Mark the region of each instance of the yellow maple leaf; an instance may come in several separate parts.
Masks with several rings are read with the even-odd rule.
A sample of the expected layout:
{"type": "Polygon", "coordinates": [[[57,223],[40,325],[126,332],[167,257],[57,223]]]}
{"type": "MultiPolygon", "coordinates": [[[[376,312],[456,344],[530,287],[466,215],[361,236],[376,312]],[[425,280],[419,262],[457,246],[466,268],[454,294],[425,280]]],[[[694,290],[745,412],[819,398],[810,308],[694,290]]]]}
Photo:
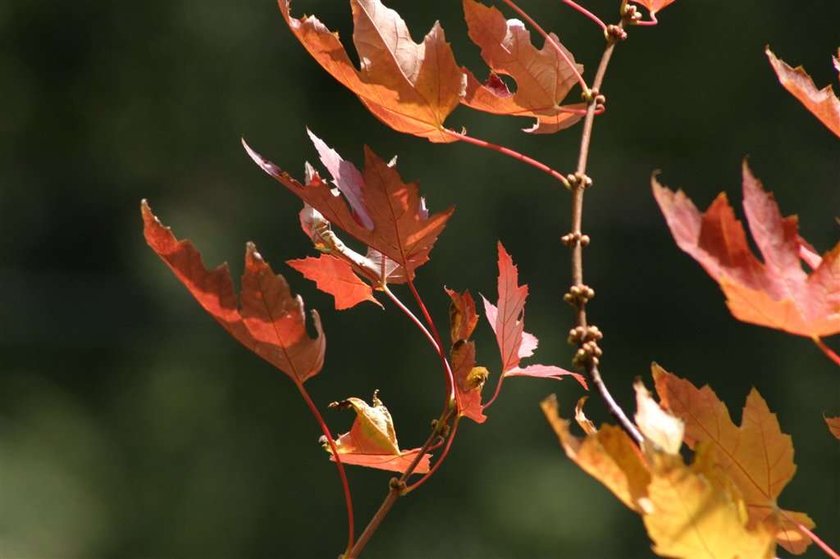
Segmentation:
{"type": "Polygon", "coordinates": [[[541,407],[567,455],[573,461],[583,470],[606,486],[624,505],[637,512],[643,512],[639,503],[646,495],[646,488],[651,479],[639,450],[622,429],[616,426],[606,425],[582,439],[575,437],[569,430],[570,422],[560,417],[556,397],[552,395],[541,402],[541,407]]]}
{"type": "Polygon", "coordinates": [[[771,557],[775,548],[773,534],[762,525],[751,531],[747,524],[748,517],[743,499],[735,486],[715,465],[713,445],[700,445],[693,464],[687,467],[680,456],[659,452],[651,460],[651,482],[648,487],[649,512],[642,517],[654,545],[654,551],[659,555],[681,559],[755,559],[771,557]]]}
{"type": "Polygon", "coordinates": [[[685,422],[685,443],[694,450],[700,442],[714,446],[714,462],[733,482],[743,497],[747,507],[750,527],[762,524],[772,529],[779,544],[792,553],[801,554],[812,541],[797,529],[797,523],[811,529],[816,525],[805,513],[782,510],[777,503],[777,498],[796,472],[796,466],[793,460],[793,444],[790,436],[782,433],[777,419],[757,390],[753,389],[747,398],[740,427],[734,424],[727,409],[709,386],[699,388],[653,364],[653,375],[656,388],[663,406],[685,422]]]}

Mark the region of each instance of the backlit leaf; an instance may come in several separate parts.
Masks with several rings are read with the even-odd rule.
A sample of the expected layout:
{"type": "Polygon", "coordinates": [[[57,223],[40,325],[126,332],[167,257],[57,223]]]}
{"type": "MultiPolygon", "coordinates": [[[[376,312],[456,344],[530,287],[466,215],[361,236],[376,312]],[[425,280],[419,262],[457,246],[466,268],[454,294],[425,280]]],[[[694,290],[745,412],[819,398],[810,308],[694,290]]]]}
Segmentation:
{"type": "Polygon", "coordinates": [[[743,497],[747,507],[751,526],[764,524],[773,530],[778,543],[794,554],[802,553],[811,541],[795,529],[795,522],[801,523],[810,529],[814,527],[813,521],[804,514],[780,509],[777,504],[777,498],[797,470],[793,460],[793,444],[790,436],[782,433],[776,415],[770,412],[764,400],[754,388],[747,398],[740,427],[734,424],[725,406],[708,385],[698,389],[688,381],[677,377],[654,364],[653,373],[656,389],[664,407],[685,422],[685,442],[691,449],[702,443],[714,447],[714,461],[735,484],[743,497]]]}
{"type": "Polygon", "coordinates": [[[560,106],[562,101],[577,83],[576,71],[581,74],[583,66],[575,64],[573,54],[564,48],[554,34],[550,35],[561,51],[546,42],[542,49],[537,49],[531,42],[530,34],[521,21],[514,19],[507,20],[497,8],[486,6],[474,0],[462,0],[470,39],[481,48],[481,55],[492,71],[486,83],[482,85],[471,72],[467,71],[467,93],[462,102],[472,108],[491,113],[536,118],[535,125],[524,131],[532,133],[553,133],[571,126],[581,119],[585,105],[580,103],[572,106],[560,106]],[[516,83],[516,92],[511,92],[499,75],[509,75],[516,83]]]}
{"type": "Polygon", "coordinates": [[[643,6],[648,9],[651,15],[655,15],[659,11],[674,2],[676,0],[631,0],[634,2],[643,6]]]}
{"type": "Polygon", "coordinates": [[[330,31],[314,15],[298,19],[290,16],[290,0],[278,0],[281,13],[294,34],[314,59],[339,82],[356,94],[373,115],[395,130],[426,138],[433,142],[450,142],[456,139],[445,132],[444,121],[459,103],[464,94],[466,82],[464,74],[456,62],[440,25],[436,22],[421,44],[414,42],[404,21],[396,11],[386,7],[378,0],[351,0],[354,28],[353,38],[362,68],[356,69],[336,34],[330,31]]]}
{"type": "Polygon", "coordinates": [[[382,306],[373,296],[371,286],[364,282],[354,273],[351,265],[346,261],[328,254],[321,254],[318,258],[308,257],[301,259],[288,260],[286,263],[309,279],[315,281],[318,289],[334,296],[336,310],[342,310],[350,308],[364,301],[370,301],[377,305],[382,306]]]}
{"type": "Polygon", "coordinates": [[[306,184],[301,183],[253,150],[243,140],[243,145],[250,156],[264,171],[317,211],[334,227],[339,228],[366,245],[391,259],[413,277],[415,270],[429,259],[429,253],[454,209],[450,208],[442,212],[430,215],[415,183],[404,183],[393,165],[387,163],[365,147],[365,168],[361,173],[350,163],[335,155],[330,167],[340,173],[333,178],[338,182],[346,182],[348,174],[353,174],[353,202],[334,190],[314,172],[306,184]],[[372,227],[364,225],[368,219],[372,227]]]}
{"type": "Polygon", "coordinates": [[[281,275],[276,276],[251,243],[247,245],[244,270],[239,297],[235,293],[231,277],[226,263],[210,271],[203,265],[199,251],[188,241],[178,239],[153,214],[145,199],[141,206],[146,241],[191,293],[202,307],[236,339],[252,351],[285,373],[296,383],[302,383],[319,373],[323,365],[326,341],[317,312],[312,310],[312,319],[318,336],[310,338],[306,330],[303,302],[299,296],[292,296],[288,285],[281,275]]]}
{"type": "MultiPolygon", "coordinates": [[[[802,66],[793,68],[783,61],[777,58],[767,46],[765,52],[782,86],[789,92],[830,130],[840,138],[840,100],[834,92],[831,84],[821,89],[818,89],[810,76],[802,66]]],[[[834,66],[840,76],[840,50],[838,50],[838,58],[834,58],[834,66]]]]}
{"type": "Polygon", "coordinates": [[[832,435],[840,441],[840,416],[838,417],[823,417],[832,435]]]}
{"type": "Polygon", "coordinates": [[[662,556],[681,559],[763,559],[772,557],[775,548],[772,534],[761,526],[750,530],[743,506],[743,500],[735,487],[717,469],[714,461],[709,455],[713,452],[711,446],[699,446],[692,466],[686,466],[679,455],[662,455],[654,458],[650,483],[647,488],[650,510],[643,515],[643,521],[654,544],[654,552],[662,556]]]}
{"type": "Polygon", "coordinates": [[[469,340],[478,322],[478,316],[474,300],[468,290],[462,293],[446,288],[445,290],[451,299],[450,310],[450,329],[452,344],[450,361],[455,381],[456,402],[459,414],[482,424],[487,419],[482,410],[481,393],[488,376],[487,368],[476,366],[474,342],[469,340]]]}
{"type": "Polygon", "coordinates": [[[719,195],[705,213],[701,213],[682,191],[672,192],[653,179],[654,194],[679,247],[690,255],[720,284],[732,314],[740,320],[812,338],[840,333],[840,242],[820,259],[798,234],[796,216],[783,218],[772,195],[766,192],[744,162],[743,171],[744,206],[751,233],[764,258],[763,263],[751,253],[742,224],[736,219],[725,194],[719,195]],[[816,267],[809,275],[802,269],[800,258],[807,255],[806,263],[816,267]]]}
{"type": "Polygon", "coordinates": [[[623,503],[632,510],[641,513],[643,500],[647,495],[647,487],[650,482],[650,476],[642,456],[635,444],[620,427],[604,424],[600,429],[581,440],[570,433],[570,422],[560,417],[556,398],[553,394],[541,402],[541,408],[557,436],[568,457],[586,472],[604,485],[623,503]]]}
{"type": "MultiPolygon", "coordinates": [[[[355,411],[356,417],[350,431],[339,436],[334,443],[343,463],[403,473],[415,461],[420,449],[401,451],[398,444],[392,418],[388,410],[374,393],[371,406],[360,398],[351,398],[330,404],[331,408],[350,408],[355,411]]],[[[419,461],[413,473],[422,474],[429,471],[431,454],[426,454],[419,461]]],[[[324,443],[324,447],[333,459],[331,447],[324,443]]]]}
{"type": "Polygon", "coordinates": [[[511,258],[501,243],[498,243],[498,301],[496,306],[483,297],[486,318],[494,331],[501,355],[502,371],[503,376],[528,376],[561,380],[566,376],[572,376],[586,389],[586,381],[582,375],[555,366],[534,364],[523,368],[519,366],[521,359],[532,356],[538,344],[538,339],[534,335],[524,331],[524,308],[528,293],[528,285],[518,285],[518,271],[511,258]]]}

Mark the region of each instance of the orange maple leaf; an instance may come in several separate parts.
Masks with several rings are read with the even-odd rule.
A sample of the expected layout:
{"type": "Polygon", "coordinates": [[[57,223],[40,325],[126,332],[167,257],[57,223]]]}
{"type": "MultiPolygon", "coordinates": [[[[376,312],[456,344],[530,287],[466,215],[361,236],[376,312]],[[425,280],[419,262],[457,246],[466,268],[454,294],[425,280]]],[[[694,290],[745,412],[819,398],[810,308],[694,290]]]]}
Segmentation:
{"type": "Polygon", "coordinates": [[[478,423],[482,423],[487,419],[482,410],[481,393],[489,373],[485,367],[476,367],[476,356],[475,343],[469,339],[477,325],[478,319],[475,303],[469,291],[459,292],[446,288],[445,290],[451,299],[450,310],[451,362],[455,383],[456,403],[459,415],[469,418],[478,423]]]}
{"type": "Polygon", "coordinates": [[[840,441],[840,416],[836,417],[823,417],[832,435],[840,441]]]}
{"type": "Polygon", "coordinates": [[[209,271],[202,262],[200,253],[189,241],[177,239],[153,214],[145,199],[141,204],[145,238],[150,247],[155,251],[207,312],[230,334],[249,349],[285,373],[298,385],[319,373],[323,365],[326,344],[319,316],[315,310],[311,313],[317,336],[311,339],[306,330],[304,307],[300,296],[292,296],[288,284],[281,275],[276,275],[262,258],[252,243],[248,243],[245,256],[245,270],[242,278],[240,295],[237,299],[227,263],[209,271]]]}
{"type": "Polygon", "coordinates": [[[714,460],[738,488],[746,503],[751,527],[762,523],[775,532],[778,543],[792,553],[802,554],[810,543],[810,539],[796,529],[796,525],[801,524],[810,529],[814,527],[813,521],[804,513],[784,510],[778,507],[777,498],[796,472],[791,436],[782,433],[775,414],[771,413],[765,401],[755,389],[750,392],[745,405],[740,427],[734,424],[727,409],[708,385],[698,389],[688,381],[677,377],[654,364],[653,369],[654,382],[663,407],[685,422],[685,443],[692,449],[701,443],[714,446],[714,460]]]}
{"type": "Polygon", "coordinates": [[[481,48],[481,55],[492,71],[486,83],[482,84],[467,70],[467,92],[462,102],[472,108],[495,114],[531,117],[536,118],[536,123],[525,132],[544,134],[553,133],[571,126],[581,119],[585,104],[566,106],[559,105],[577,82],[577,75],[583,72],[583,65],[575,64],[573,54],[564,48],[552,32],[550,36],[562,51],[562,55],[555,47],[547,42],[540,51],[531,43],[530,34],[521,21],[515,19],[507,20],[497,8],[486,6],[474,0],[464,0],[463,5],[470,39],[481,48]],[[511,92],[498,74],[510,76],[517,84],[516,92],[511,92]]]}
{"type": "Polygon", "coordinates": [[[243,145],[250,156],[264,171],[282,184],[291,192],[318,211],[330,223],[346,232],[369,247],[391,259],[413,277],[415,269],[429,260],[429,253],[455,208],[430,215],[415,183],[404,183],[393,165],[385,162],[365,146],[365,169],[360,173],[348,160],[332,161],[338,156],[333,150],[325,151],[326,145],[310,133],[323,160],[331,161],[327,166],[331,171],[342,195],[336,195],[333,189],[314,172],[304,185],[253,150],[243,140],[243,145]],[[353,188],[348,187],[345,180],[348,173],[354,175],[353,188]]]}
{"type": "Polygon", "coordinates": [[[721,193],[703,215],[682,191],[673,192],[652,179],[653,193],[679,247],[690,255],[718,282],[726,297],[730,311],[739,320],[813,338],[828,336],[840,332],[840,243],[820,258],[798,234],[797,218],[793,216],[783,218],[772,195],[764,191],[760,182],[753,176],[745,162],[743,166],[744,208],[752,235],[764,258],[763,264],[751,253],[742,224],[737,220],[725,194],[721,193]],[[815,269],[809,274],[805,272],[800,263],[800,258],[815,269]]]}
{"type": "Polygon", "coordinates": [[[379,0],[351,0],[354,28],[353,39],[361,64],[361,70],[356,69],[336,34],[330,31],[314,15],[298,19],[290,16],[290,0],[278,0],[281,13],[294,34],[316,61],[339,82],[356,94],[373,115],[395,130],[426,138],[433,142],[451,142],[457,139],[445,133],[443,122],[459,103],[464,94],[466,80],[461,68],[457,64],[441,26],[436,22],[421,44],[414,43],[404,21],[397,12],[384,6],[379,0]]]}
{"type": "Polygon", "coordinates": [[[354,272],[352,266],[346,261],[328,254],[322,254],[317,258],[311,257],[290,260],[286,263],[309,279],[315,281],[318,289],[334,296],[336,310],[348,309],[364,301],[370,301],[377,305],[382,306],[373,296],[371,286],[361,280],[354,272]]]}
{"type": "MultiPolygon", "coordinates": [[[[418,460],[412,473],[423,474],[429,472],[431,455],[427,453],[418,459],[420,449],[404,451],[400,450],[397,440],[392,418],[388,410],[379,399],[377,390],[373,396],[371,405],[358,398],[351,398],[330,404],[330,408],[352,408],[357,414],[349,432],[340,435],[334,442],[342,463],[362,466],[403,473],[418,460]]],[[[322,439],[323,448],[330,454],[330,458],[334,461],[331,447],[322,439]]]]}
{"type": "MultiPolygon", "coordinates": [[[[835,94],[831,85],[818,90],[812,79],[802,66],[793,68],[783,61],[777,58],[770,48],[766,47],[765,52],[782,86],[789,92],[807,109],[813,114],[830,130],[840,138],[840,100],[835,94]]],[[[840,76],[840,49],[838,49],[838,57],[833,58],[834,66],[840,76]]]]}
{"type": "Polygon", "coordinates": [[[641,5],[645,7],[650,12],[651,16],[655,16],[656,13],[674,2],[676,0],[632,0],[633,2],[641,5]]]}

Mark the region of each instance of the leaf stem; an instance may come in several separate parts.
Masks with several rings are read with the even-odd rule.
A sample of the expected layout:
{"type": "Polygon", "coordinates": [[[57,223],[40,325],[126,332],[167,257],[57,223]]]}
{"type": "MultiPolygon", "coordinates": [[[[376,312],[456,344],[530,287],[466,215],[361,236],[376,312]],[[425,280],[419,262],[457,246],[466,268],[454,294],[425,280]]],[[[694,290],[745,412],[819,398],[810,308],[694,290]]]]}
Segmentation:
{"type": "MultiPolygon", "coordinates": [[[[437,438],[455,411],[455,407],[448,407],[435,424],[429,436],[410,465],[400,477],[391,479],[389,491],[378,509],[354,545],[341,559],[357,559],[371,538],[378,529],[398,499],[406,493],[406,481],[412,474],[422,458],[434,445],[437,438]]],[[[454,429],[451,435],[454,435],[454,429]]]]}
{"type": "MultiPolygon", "coordinates": [[[[587,112],[584,118],[578,161],[575,175],[577,178],[571,186],[572,198],[572,226],[570,239],[575,240],[571,244],[572,251],[571,262],[572,286],[580,290],[585,287],[584,281],[582,220],[585,190],[591,183],[586,173],[599,93],[604,81],[607,69],[618,41],[608,35],[607,43],[593,80],[592,93],[588,100],[587,112]]],[[[591,382],[598,390],[599,394],[610,412],[624,430],[638,443],[642,442],[642,437],[637,428],[615,401],[601,377],[596,356],[584,354],[583,362],[585,371],[591,382]]],[[[587,331],[586,301],[590,297],[580,297],[575,300],[577,310],[575,324],[583,333],[587,331]]],[[[584,351],[585,337],[578,340],[578,353],[584,351]]],[[[624,29],[625,21],[622,11],[622,19],[617,26],[620,30],[624,29]]]]}
{"type": "Polygon", "coordinates": [[[499,396],[505,376],[503,372],[499,377],[497,382],[496,387],[492,396],[488,401],[481,406],[482,411],[488,409],[499,396]]]}
{"type": "Polygon", "coordinates": [[[302,382],[294,382],[300,393],[317,422],[330,447],[342,486],[344,494],[348,520],[348,538],[346,550],[350,550],[354,545],[355,530],[353,505],[351,492],[343,463],[331,433],[322,415],[308,393],[302,382]]]}
{"type": "Polygon", "coordinates": [[[381,289],[386,295],[415,325],[424,335],[438,354],[440,351],[440,346],[433,336],[416,315],[402,303],[402,302],[386,285],[381,289]]]}
{"type": "Polygon", "coordinates": [[[454,375],[447,357],[441,337],[437,328],[422,298],[413,281],[410,277],[408,283],[409,288],[428,326],[435,344],[437,352],[446,376],[448,397],[445,409],[455,400],[455,386],[454,375]]]}
{"type": "Polygon", "coordinates": [[[604,31],[606,32],[607,26],[599,17],[582,6],[578,4],[572,0],[560,0],[565,4],[594,22],[604,31]]]}
{"type": "Polygon", "coordinates": [[[819,349],[831,360],[837,365],[840,366],[840,356],[824,343],[822,339],[818,337],[813,337],[812,339],[819,349]]]}
{"type": "Polygon", "coordinates": [[[454,421],[444,449],[441,455],[437,459],[431,469],[419,480],[403,490],[402,494],[406,495],[423,485],[439,468],[447,456],[449,452],[456,435],[461,416],[457,416],[454,421]]]}
{"type": "Polygon", "coordinates": [[[547,165],[539,161],[510,148],[489,142],[485,140],[473,137],[463,133],[459,133],[448,129],[446,133],[460,140],[483,148],[492,150],[520,161],[537,169],[551,176],[562,183],[564,186],[568,186],[568,180],[564,175],[547,165]]]}
{"type": "Polygon", "coordinates": [[[801,523],[796,523],[797,528],[806,535],[832,559],[840,559],[840,554],[833,549],[813,532],[801,523]]]}
{"type": "Polygon", "coordinates": [[[563,60],[571,69],[576,79],[584,91],[588,91],[588,86],[575,65],[570,59],[566,51],[532,18],[512,0],[501,0],[513,10],[526,22],[531,26],[544,38],[546,42],[552,46],[563,60]]]}

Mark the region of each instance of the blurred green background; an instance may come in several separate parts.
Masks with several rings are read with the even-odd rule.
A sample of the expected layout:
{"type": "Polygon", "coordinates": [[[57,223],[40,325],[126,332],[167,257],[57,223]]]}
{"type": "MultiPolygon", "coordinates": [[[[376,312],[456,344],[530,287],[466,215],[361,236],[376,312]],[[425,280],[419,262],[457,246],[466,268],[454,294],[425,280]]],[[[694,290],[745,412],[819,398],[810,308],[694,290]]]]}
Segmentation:
{"type": "MultiPolygon", "coordinates": [[[[240,136],[294,175],[317,156],[305,136],[306,125],[347,158],[360,163],[363,142],[385,157],[397,154],[403,178],[418,181],[431,209],[458,208],[418,281],[440,326],[446,326],[444,285],[495,296],[495,241],[502,239],[531,287],[526,326],[541,339],[538,362],[568,364],[571,352],[564,342],[573,317],[561,298],[570,276],[567,251],[557,241],[569,228],[569,196],[545,176],[504,157],[466,145],[435,145],[387,130],[312,61],[286,28],[273,1],[163,0],[132,2],[6,0],[0,4],[0,440],[0,558],[336,557],[344,544],[344,510],[334,469],[316,442],[320,433],[289,380],[231,340],[199,307],[143,242],[138,204],[144,196],[180,237],[191,237],[212,266],[227,259],[238,276],[245,242],[250,240],[322,316],[329,342],[326,368],[309,386],[318,404],[381,389],[405,448],[420,444],[441,404],[442,381],[435,356],[399,313],[368,305],[343,312],[282,261],[313,253],[297,222],[298,202],[251,163],[238,144],[240,136]]],[[[634,376],[648,377],[651,360],[699,384],[710,383],[738,417],[749,387],[758,387],[795,441],[798,474],[781,497],[782,506],[811,513],[826,540],[840,546],[840,445],[829,436],[820,415],[840,412],[839,372],[809,341],[732,320],[715,283],[673,243],[649,191],[650,173],[661,168],[663,183],[684,188],[702,208],[722,189],[740,203],[740,162],[745,155],[786,212],[800,214],[802,234],[824,252],[838,239],[840,148],[839,141],[780,88],[762,52],[766,43],[791,64],[804,63],[819,85],[837,81],[829,60],[840,42],[840,2],[682,1],[660,13],[660,27],[636,29],[616,53],[605,84],[609,109],[596,126],[590,170],[597,186],[586,196],[585,229],[594,240],[586,255],[586,278],[598,292],[590,316],[605,331],[603,372],[619,401],[630,406],[634,376]]],[[[568,413],[581,393],[576,383],[511,380],[483,426],[465,422],[448,463],[423,490],[400,502],[368,548],[370,558],[619,558],[652,556],[640,520],[566,459],[538,409],[539,399],[554,391],[568,413]]],[[[528,121],[485,116],[458,109],[447,124],[536,156],[565,172],[573,169],[580,128],[549,137],[521,134],[528,121]]],[[[460,60],[484,76],[476,48],[467,41],[459,3],[392,0],[419,38],[440,18],[460,60]]],[[[557,2],[522,2],[560,38],[592,72],[603,44],[597,28],[557,2]]],[[[366,522],[386,492],[387,472],[351,471],[359,523],[366,522]]],[[[349,6],[342,0],[294,0],[293,14],[312,13],[350,38],[349,6]]],[[[479,359],[492,367],[498,356],[488,327],[478,331],[479,359]]],[[[324,411],[336,433],[350,427],[350,412],[324,411]]],[[[610,20],[617,1],[593,0],[583,4],[610,20]]],[[[606,419],[599,400],[587,404],[590,416],[606,419]]]]}

